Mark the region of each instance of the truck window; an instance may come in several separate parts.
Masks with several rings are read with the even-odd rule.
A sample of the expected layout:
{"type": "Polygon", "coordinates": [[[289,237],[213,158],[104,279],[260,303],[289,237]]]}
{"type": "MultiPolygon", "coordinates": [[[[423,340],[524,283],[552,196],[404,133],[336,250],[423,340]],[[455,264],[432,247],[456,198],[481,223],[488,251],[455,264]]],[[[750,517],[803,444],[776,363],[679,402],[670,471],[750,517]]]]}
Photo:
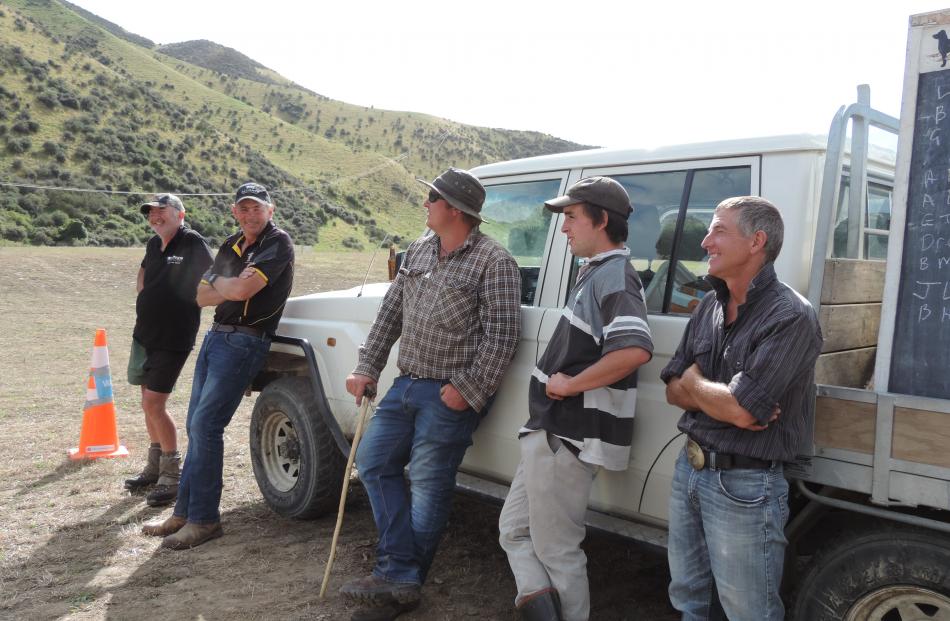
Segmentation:
{"type": "Polygon", "coordinates": [[[546,180],[521,182],[486,186],[486,198],[482,212],[486,220],[480,227],[482,231],[505,246],[518,263],[522,279],[521,304],[533,306],[552,213],[543,207],[544,201],[559,194],[561,178],[546,180]]]}
{"type": "Polygon", "coordinates": [[[833,234],[832,258],[857,258],[886,260],[888,235],[890,225],[892,190],[888,185],[869,181],[858,251],[858,256],[848,257],[847,242],[849,225],[848,204],[850,197],[850,177],[844,176],[841,184],[833,234]]]}
{"type": "Polygon", "coordinates": [[[710,288],[702,278],[707,273],[705,252],[700,245],[710,224],[715,206],[725,198],[749,194],[751,190],[751,169],[747,166],[738,167],[634,174],[612,176],[626,188],[635,209],[629,220],[628,246],[631,252],[631,260],[640,275],[645,291],[648,310],[655,313],[690,313],[710,288]],[[675,276],[671,287],[667,286],[671,265],[675,276]]]}

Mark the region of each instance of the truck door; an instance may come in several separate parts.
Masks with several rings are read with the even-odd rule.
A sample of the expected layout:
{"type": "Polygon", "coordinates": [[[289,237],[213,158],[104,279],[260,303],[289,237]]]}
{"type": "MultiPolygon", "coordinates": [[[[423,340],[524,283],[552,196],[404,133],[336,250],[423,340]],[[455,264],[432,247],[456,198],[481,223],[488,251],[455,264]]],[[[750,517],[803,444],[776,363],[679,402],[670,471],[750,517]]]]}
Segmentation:
{"type": "MultiPolygon", "coordinates": [[[[676,425],[681,412],[666,403],[665,386],[658,375],[676,350],[691,312],[710,288],[702,278],[707,272],[705,251],[700,246],[717,204],[727,197],[759,193],[760,157],[746,157],[583,170],[582,176],[607,175],[619,181],[630,195],[634,210],[630,217],[627,245],[631,252],[631,260],[643,282],[654,346],[654,358],[640,370],[630,466],[626,472],[604,472],[595,479],[591,507],[598,510],[645,517],[665,521],[674,461],[682,445],[676,425]]],[[[576,273],[576,261],[572,261],[567,283],[572,283],[576,273]]]]}
{"type": "Polygon", "coordinates": [[[557,196],[566,190],[568,171],[557,171],[548,173],[506,176],[498,178],[482,178],[487,194],[483,210],[485,221],[480,228],[507,248],[519,265],[522,281],[521,318],[521,342],[488,416],[480,425],[462,466],[462,470],[508,482],[514,474],[519,459],[518,431],[528,418],[527,392],[528,382],[539,356],[550,337],[550,330],[545,330],[551,314],[557,315],[558,311],[549,309],[552,304],[557,305],[557,288],[561,281],[564,247],[563,235],[556,235],[556,223],[552,213],[543,208],[543,201],[557,196]]]}

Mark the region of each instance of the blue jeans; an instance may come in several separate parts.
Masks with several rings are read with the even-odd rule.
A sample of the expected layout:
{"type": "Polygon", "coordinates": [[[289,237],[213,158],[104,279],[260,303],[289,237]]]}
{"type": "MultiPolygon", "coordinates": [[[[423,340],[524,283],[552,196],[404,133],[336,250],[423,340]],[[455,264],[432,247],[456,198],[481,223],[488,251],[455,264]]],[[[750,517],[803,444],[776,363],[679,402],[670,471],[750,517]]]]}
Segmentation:
{"type": "Polygon", "coordinates": [[[481,416],[471,408],[460,412],[448,408],[440,398],[441,381],[399,376],[376,409],[357,452],[356,465],[370,501],[379,534],[375,575],[389,582],[421,585],[424,581],[448,518],[457,470],[467,449],[472,443],[471,438],[481,416]],[[407,489],[403,473],[408,464],[409,489],[407,489]]]}
{"type": "Polygon", "coordinates": [[[240,403],[245,390],[263,365],[270,347],[270,339],[236,332],[228,333],[208,331],[197,358],[186,424],[188,440],[188,447],[180,478],[178,496],[173,515],[186,518],[191,522],[202,524],[216,523],[220,520],[219,507],[222,487],[223,465],[223,433],[240,403]]]}
{"type": "Polygon", "coordinates": [[[672,580],[669,589],[670,600],[675,608],[682,613],[682,621],[705,621],[715,617],[711,605],[716,589],[722,610],[730,621],[782,621],[785,609],[779,595],[786,543],[784,529],[788,516],[788,486],[780,463],[771,469],[697,470],[690,467],[683,450],[676,463],[669,506],[669,535],[668,556],[672,580]]]}

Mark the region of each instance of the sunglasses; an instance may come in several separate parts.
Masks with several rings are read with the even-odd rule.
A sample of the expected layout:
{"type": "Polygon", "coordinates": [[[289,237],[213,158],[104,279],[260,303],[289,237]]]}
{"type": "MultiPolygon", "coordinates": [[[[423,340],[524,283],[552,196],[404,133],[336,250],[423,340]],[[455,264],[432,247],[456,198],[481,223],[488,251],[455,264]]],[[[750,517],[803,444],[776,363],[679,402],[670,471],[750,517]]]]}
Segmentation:
{"type": "Polygon", "coordinates": [[[430,190],[428,196],[428,203],[435,203],[438,201],[443,199],[442,195],[437,192],[433,190],[430,190]]]}

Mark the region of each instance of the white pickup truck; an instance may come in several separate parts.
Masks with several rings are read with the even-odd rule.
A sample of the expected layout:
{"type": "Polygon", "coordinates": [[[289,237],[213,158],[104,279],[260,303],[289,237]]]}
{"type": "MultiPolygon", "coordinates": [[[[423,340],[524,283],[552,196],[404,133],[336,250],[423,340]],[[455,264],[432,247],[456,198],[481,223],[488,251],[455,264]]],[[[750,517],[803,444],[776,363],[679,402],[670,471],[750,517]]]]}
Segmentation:
{"type": "MultiPolygon", "coordinates": [[[[870,108],[866,87],[861,87],[858,102],[838,111],[827,138],[790,136],[688,145],[647,150],[592,150],[486,165],[473,170],[487,188],[484,231],[503,243],[516,258],[522,273],[522,340],[512,366],[460,469],[460,488],[502,499],[519,460],[518,429],[526,419],[529,375],[550,338],[578,267],[559,229],[561,216],[545,211],[541,204],[584,176],[609,175],[625,185],[636,208],[630,220],[630,256],[644,283],[656,353],[641,371],[630,465],[625,472],[602,472],[595,482],[588,514],[588,525],[665,547],[668,499],[675,457],[685,441],[675,427],[680,411],[667,404],[659,372],[677,347],[691,310],[706,292],[704,252],[699,245],[717,203],[729,196],[754,194],[768,198],[782,211],[786,227],[784,248],[775,266],[779,276],[819,307],[826,343],[817,367],[818,397],[812,455],[786,470],[793,481],[785,589],[791,619],[799,621],[950,619],[950,418],[950,402],[883,393],[868,388],[874,369],[890,219],[895,154],[868,148],[868,126],[896,133],[898,121],[870,108]]],[[[260,391],[251,422],[251,451],[255,475],[267,504],[283,515],[309,519],[335,510],[358,408],[343,387],[389,283],[297,297],[289,300],[266,368],[252,386],[260,391]]],[[[384,392],[396,373],[394,348],[379,387],[384,392]]]]}

